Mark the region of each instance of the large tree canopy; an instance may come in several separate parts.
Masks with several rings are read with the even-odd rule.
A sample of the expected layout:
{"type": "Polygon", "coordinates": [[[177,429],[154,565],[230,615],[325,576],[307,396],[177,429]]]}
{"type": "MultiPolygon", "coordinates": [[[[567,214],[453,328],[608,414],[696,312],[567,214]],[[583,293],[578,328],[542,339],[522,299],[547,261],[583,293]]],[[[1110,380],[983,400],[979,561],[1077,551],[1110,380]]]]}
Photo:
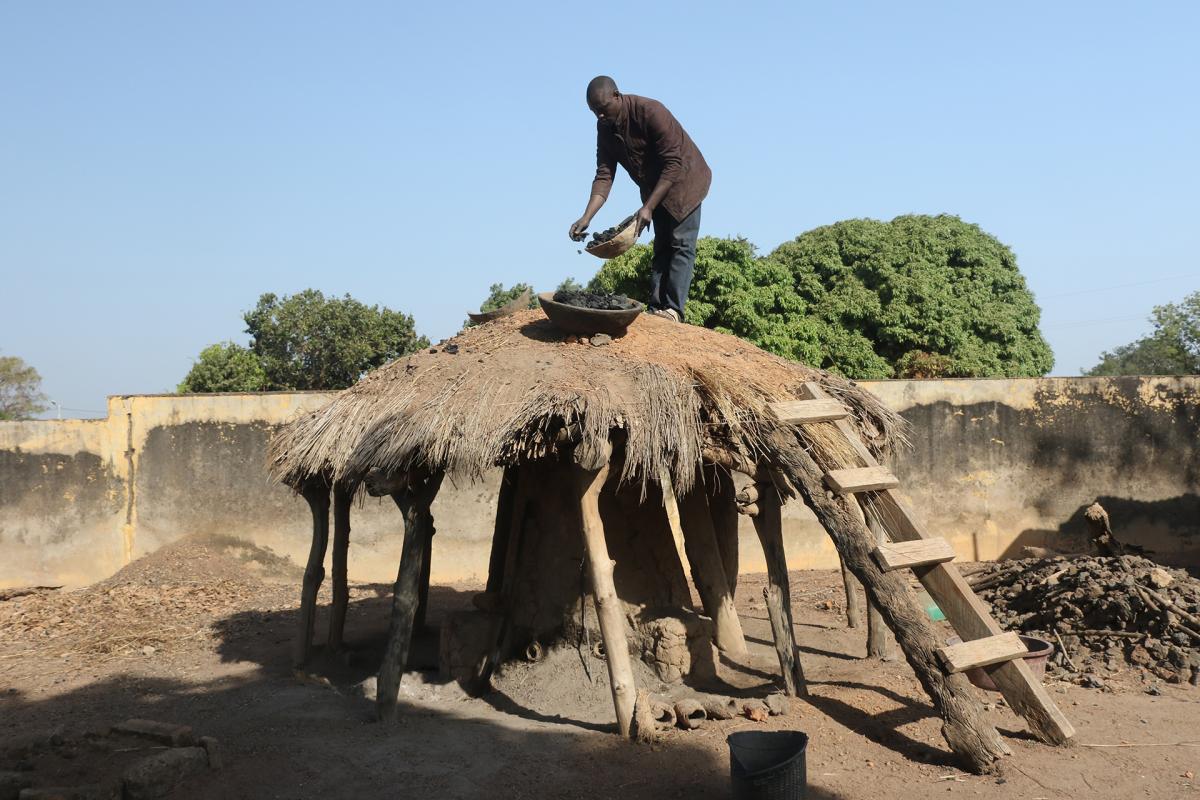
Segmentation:
{"type": "Polygon", "coordinates": [[[30,418],[46,409],[46,397],[41,391],[41,377],[35,368],[25,363],[21,358],[13,356],[0,356],[0,420],[18,420],[30,418]]]}
{"type": "MultiPolygon", "coordinates": [[[[856,378],[963,376],[1028,376],[1046,374],[1054,359],[1038,328],[1040,312],[1019,271],[1012,250],[976,226],[947,215],[898,217],[892,221],[849,220],[809,231],[760,258],[747,240],[705,238],[699,242],[694,280],[685,312],[688,322],[741,336],[774,353],[856,378]]],[[[648,295],[651,249],[641,245],[604,266],[590,284],[594,290],[619,291],[642,298],[648,295]]]]}
{"type": "Polygon", "coordinates": [[[319,291],[309,290],[281,298],[269,293],[261,296],[256,307],[243,316],[251,339],[247,349],[231,343],[207,347],[180,386],[180,391],[229,391],[339,389],[350,386],[370,370],[429,345],[428,339],[416,335],[412,316],[377,306],[368,306],[348,296],[327,298],[319,291]]]}
{"type": "Polygon", "coordinates": [[[1154,325],[1154,331],[1147,336],[1108,352],[1102,353],[1100,362],[1085,374],[1092,375],[1175,375],[1200,373],[1200,291],[1186,296],[1181,303],[1158,306],[1153,309],[1150,320],[1154,325]]]}

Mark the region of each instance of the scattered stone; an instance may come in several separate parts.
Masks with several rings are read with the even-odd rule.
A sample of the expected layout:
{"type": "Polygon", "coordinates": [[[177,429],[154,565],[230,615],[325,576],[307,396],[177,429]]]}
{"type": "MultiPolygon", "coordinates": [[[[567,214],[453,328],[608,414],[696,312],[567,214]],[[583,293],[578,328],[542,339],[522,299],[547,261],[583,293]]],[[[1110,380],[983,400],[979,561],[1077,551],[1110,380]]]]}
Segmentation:
{"type": "Polygon", "coordinates": [[[11,771],[2,771],[0,774],[0,800],[17,800],[22,789],[29,787],[33,781],[26,773],[11,771]]]}
{"type": "Polygon", "coordinates": [[[150,645],[147,645],[142,648],[143,655],[148,657],[154,655],[156,651],[156,648],[150,645]]]}
{"type": "Polygon", "coordinates": [[[125,773],[122,780],[125,800],[154,800],[165,796],[189,777],[207,769],[209,762],[208,755],[204,747],[178,747],[153,755],[134,764],[125,773]]]}
{"type": "Polygon", "coordinates": [[[1160,687],[1156,681],[1149,686],[1143,691],[1147,694],[1154,696],[1158,696],[1162,695],[1162,691],[1160,687]]]}
{"type": "Polygon", "coordinates": [[[137,736],[166,744],[175,747],[190,746],[193,742],[192,728],[187,726],[142,719],[129,719],[122,723],[113,726],[111,730],[115,733],[137,736]]]}
{"type": "Polygon", "coordinates": [[[677,701],[674,706],[675,718],[679,727],[688,730],[699,728],[708,717],[702,704],[694,699],[687,698],[677,701]]]}
{"type": "Polygon", "coordinates": [[[1103,689],[1107,684],[1095,673],[1085,673],[1080,680],[1080,685],[1089,688],[1103,689]]]}
{"type": "Polygon", "coordinates": [[[727,720],[737,716],[739,710],[736,701],[727,697],[707,696],[701,701],[709,718],[717,720],[727,720]]]}
{"type": "Polygon", "coordinates": [[[742,708],[743,714],[752,721],[757,722],[765,722],[768,718],[770,714],[768,709],[762,701],[756,700],[744,702],[742,708]]]}
{"type": "Polygon", "coordinates": [[[431,354],[435,354],[438,352],[438,348],[434,347],[430,347],[428,352],[431,354]]]}
{"type": "Polygon", "coordinates": [[[776,693],[768,696],[764,702],[771,716],[780,716],[786,714],[788,709],[788,702],[784,695],[776,693]]]}
{"type": "Polygon", "coordinates": [[[215,737],[204,736],[198,738],[198,743],[206,752],[209,767],[215,770],[223,768],[224,763],[219,742],[215,737]]]}
{"type": "Polygon", "coordinates": [[[1174,581],[1173,577],[1163,569],[1156,568],[1151,570],[1148,576],[1151,584],[1156,588],[1163,589],[1171,585],[1174,581]]]}
{"type": "Polygon", "coordinates": [[[605,346],[611,344],[612,338],[610,335],[602,333],[597,333],[591,337],[590,342],[592,346],[597,347],[605,346]]]}
{"type": "Polygon", "coordinates": [[[377,676],[370,676],[362,681],[354,687],[363,698],[373,703],[377,698],[377,676]]]}

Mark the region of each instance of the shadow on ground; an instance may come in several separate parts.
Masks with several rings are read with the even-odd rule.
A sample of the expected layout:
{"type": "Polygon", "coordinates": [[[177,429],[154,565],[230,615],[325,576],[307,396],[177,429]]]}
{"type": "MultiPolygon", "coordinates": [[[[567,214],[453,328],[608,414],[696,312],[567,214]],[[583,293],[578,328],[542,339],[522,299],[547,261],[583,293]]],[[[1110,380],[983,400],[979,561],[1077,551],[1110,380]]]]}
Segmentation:
{"type": "MultiPolygon", "coordinates": [[[[290,668],[290,635],[297,619],[295,610],[237,613],[217,621],[218,655],[228,674],[213,678],[190,678],[181,663],[170,678],[141,675],[137,666],[47,697],[9,691],[0,700],[0,770],[31,765],[37,785],[80,785],[116,775],[133,753],[99,755],[81,750],[69,756],[50,749],[21,766],[15,744],[59,730],[75,741],[85,731],[102,731],[125,718],[138,717],[191,725],[197,734],[219,738],[225,755],[225,768],[199,775],[171,794],[171,798],[365,798],[407,796],[435,798],[729,797],[728,760],[712,743],[675,737],[665,746],[638,745],[549,717],[534,721],[494,698],[493,706],[465,698],[447,685],[442,693],[436,684],[417,701],[407,701],[402,688],[400,719],[390,724],[374,722],[374,704],[356,692],[353,685],[374,672],[386,627],[388,592],[352,602],[347,627],[351,658],[321,652],[309,668],[330,682],[298,680],[290,668]]],[[[468,594],[438,587],[430,605],[442,613],[467,603],[468,594]]],[[[431,637],[423,637],[413,654],[423,665],[431,637]]],[[[810,799],[835,800],[839,795],[810,789],[810,799]]],[[[316,629],[323,632],[328,621],[323,608],[316,629]]]]}

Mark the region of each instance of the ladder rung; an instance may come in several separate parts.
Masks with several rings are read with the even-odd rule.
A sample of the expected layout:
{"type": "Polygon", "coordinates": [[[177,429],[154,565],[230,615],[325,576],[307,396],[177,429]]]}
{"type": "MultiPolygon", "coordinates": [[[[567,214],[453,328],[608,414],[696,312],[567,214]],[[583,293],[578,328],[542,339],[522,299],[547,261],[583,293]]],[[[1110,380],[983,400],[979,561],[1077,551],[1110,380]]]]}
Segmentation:
{"type": "Polygon", "coordinates": [[[1022,657],[1029,651],[1016,632],[1008,632],[979,639],[946,646],[936,652],[947,673],[955,673],[1012,660],[1022,657]]]}
{"type": "Polygon", "coordinates": [[[846,418],[849,414],[848,410],[838,401],[831,399],[811,399],[771,403],[770,407],[775,416],[782,422],[790,424],[799,424],[834,421],[846,418]]]}
{"type": "Polygon", "coordinates": [[[886,467],[864,467],[852,469],[833,470],[826,474],[825,481],[832,490],[839,494],[844,494],[894,488],[899,486],[899,480],[886,467]]]}
{"type": "Polygon", "coordinates": [[[884,572],[952,561],[956,555],[954,549],[946,540],[939,538],[931,538],[911,541],[882,543],[878,545],[872,554],[876,561],[884,572]]]}

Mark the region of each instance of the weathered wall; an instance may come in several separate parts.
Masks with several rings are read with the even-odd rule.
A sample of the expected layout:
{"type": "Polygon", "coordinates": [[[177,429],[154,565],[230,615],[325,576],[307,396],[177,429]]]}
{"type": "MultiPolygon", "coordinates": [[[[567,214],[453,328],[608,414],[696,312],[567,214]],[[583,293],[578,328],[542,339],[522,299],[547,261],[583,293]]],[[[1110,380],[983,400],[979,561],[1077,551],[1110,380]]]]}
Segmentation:
{"type": "MultiPolygon", "coordinates": [[[[881,382],[866,385],[913,422],[913,447],[896,465],[907,495],[933,532],[950,540],[963,558],[993,558],[1017,553],[1023,544],[1068,543],[1083,532],[1081,509],[1099,497],[1120,535],[1179,563],[1200,563],[1200,469],[1196,457],[1200,409],[1200,377],[1177,378],[1092,378],[881,382]]],[[[105,577],[130,560],[188,533],[221,533],[242,537],[303,562],[307,554],[309,517],[304,501],[266,479],[264,456],[270,426],[326,402],[326,392],[112,397],[107,419],[0,423],[0,587],[36,583],[76,585],[105,577]]],[[[437,523],[433,567],[436,581],[481,579],[486,571],[496,487],[496,476],[480,484],[446,483],[434,508],[437,523]]],[[[391,502],[367,498],[354,512],[350,566],[354,580],[392,581],[400,549],[399,516],[391,502]]],[[[790,563],[797,568],[835,566],[834,551],[806,508],[785,508],[785,534],[790,563]]],[[[765,570],[753,531],[744,519],[741,541],[743,570],[765,570]]]]}

